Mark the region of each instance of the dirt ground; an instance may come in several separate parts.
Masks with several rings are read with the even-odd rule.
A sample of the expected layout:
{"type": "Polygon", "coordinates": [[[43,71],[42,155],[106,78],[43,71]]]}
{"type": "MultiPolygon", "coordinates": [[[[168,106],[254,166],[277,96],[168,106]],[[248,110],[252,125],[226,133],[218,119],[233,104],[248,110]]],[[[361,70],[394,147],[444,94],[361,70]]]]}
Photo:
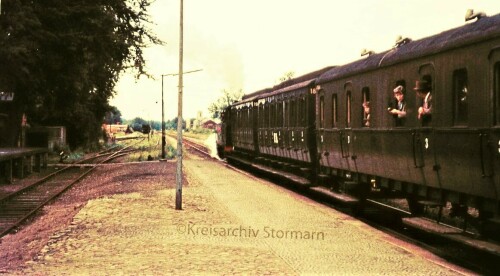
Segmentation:
{"type": "MultiPolygon", "coordinates": [[[[167,188],[175,188],[175,182],[176,163],[171,161],[167,162],[154,161],[148,163],[112,164],[99,167],[90,175],[67,191],[52,203],[46,206],[14,232],[0,239],[0,273],[12,273],[19,272],[25,267],[25,263],[34,259],[40,251],[47,243],[53,234],[68,227],[74,217],[86,204],[90,200],[110,196],[116,194],[122,194],[136,192],[145,193],[167,188]]],[[[182,185],[189,185],[185,178],[182,185]]]]}

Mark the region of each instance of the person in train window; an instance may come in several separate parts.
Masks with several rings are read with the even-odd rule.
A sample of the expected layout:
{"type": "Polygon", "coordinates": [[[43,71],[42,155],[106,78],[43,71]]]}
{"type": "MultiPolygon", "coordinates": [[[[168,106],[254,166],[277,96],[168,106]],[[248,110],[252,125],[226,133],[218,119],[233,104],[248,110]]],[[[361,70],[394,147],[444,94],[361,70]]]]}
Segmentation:
{"type": "Polygon", "coordinates": [[[368,127],[370,126],[370,103],[368,100],[366,103],[365,101],[362,105],[364,109],[363,124],[363,126],[368,127]]]}
{"type": "Polygon", "coordinates": [[[419,107],[418,112],[418,119],[422,121],[422,126],[426,126],[430,125],[432,117],[432,99],[431,90],[430,86],[428,82],[424,80],[420,80],[422,81],[416,81],[416,84],[414,89],[419,97],[423,99],[423,103],[421,107],[419,107]]]}
{"type": "Polygon", "coordinates": [[[388,109],[389,113],[391,113],[395,119],[395,124],[398,128],[398,126],[403,126],[407,112],[406,111],[406,103],[404,99],[404,88],[402,85],[398,85],[393,91],[395,100],[393,104],[388,109]]]}

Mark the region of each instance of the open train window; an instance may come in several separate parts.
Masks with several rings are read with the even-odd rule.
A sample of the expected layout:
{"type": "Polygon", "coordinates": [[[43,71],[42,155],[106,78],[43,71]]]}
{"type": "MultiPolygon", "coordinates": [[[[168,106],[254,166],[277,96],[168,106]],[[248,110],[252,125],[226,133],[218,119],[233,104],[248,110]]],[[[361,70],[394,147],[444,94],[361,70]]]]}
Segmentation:
{"type": "Polygon", "coordinates": [[[338,107],[337,98],[337,94],[333,94],[332,97],[332,128],[333,128],[337,127],[338,117],[338,107]]]}
{"type": "Polygon", "coordinates": [[[494,92],[494,107],[495,125],[500,125],[500,62],[496,62],[494,66],[494,73],[493,77],[494,81],[494,88],[493,86],[494,92]]]}
{"type": "Polygon", "coordinates": [[[320,97],[319,111],[320,119],[319,126],[320,128],[324,128],[325,116],[324,95],[323,93],[320,97]]]}
{"type": "Polygon", "coordinates": [[[350,128],[351,126],[351,106],[352,100],[351,91],[347,91],[346,96],[346,128],[350,128]]]}
{"type": "Polygon", "coordinates": [[[454,110],[454,126],[466,126],[468,122],[468,82],[467,73],[466,69],[460,69],[454,71],[453,76],[453,88],[454,110]]]}
{"type": "Polygon", "coordinates": [[[362,87],[362,99],[363,101],[361,109],[362,119],[363,117],[362,123],[362,127],[369,127],[370,125],[370,91],[368,87],[364,87],[363,89],[362,87]]]}

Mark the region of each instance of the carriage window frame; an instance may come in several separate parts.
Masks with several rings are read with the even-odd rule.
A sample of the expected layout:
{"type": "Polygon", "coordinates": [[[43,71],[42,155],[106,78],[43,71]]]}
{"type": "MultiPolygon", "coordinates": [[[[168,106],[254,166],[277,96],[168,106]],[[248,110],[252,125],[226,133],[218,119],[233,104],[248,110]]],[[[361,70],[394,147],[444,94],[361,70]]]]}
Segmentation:
{"type": "Polygon", "coordinates": [[[364,106],[367,102],[369,105],[370,101],[370,91],[369,87],[363,87],[361,91],[362,95],[362,101],[363,103],[361,107],[361,111],[362,117],[361,126],[364,127],[368,127],[371,125],[365,125],[365,123],[368,119],[366,118],[370,118],[367,116],[372,112],[368,113],[368,114],[364,112],[364,106]]]}
{"type": "Polygon", "coordinates": [[[295,127],[296,125],[296,102],[295,98],[290,101],[290,127],[295,127]]]}
{"type": "Polygon", "coordinates": [[[321,128],[321,129],[325,127],[325,97],[324,93],[322,93],[320,94],[319,107],[319,117],[320,115],[319,122],[319,128],[321,128]]]}
{"type": "Polygon", "coordinates": [[[468,98],[470,93],[468,83],[468,72],[466,68],[461,68],[453,71],[453,89],[453,126],[467,126],[469,121],[468,98]]]}
{"type": "Polygon", "coordinates": [[[263,103],[259,103],[259,114],[258,112],[259,119],[259,123],[261,128],[264,127],[265,127],[265,110],[264,105],[263,103]]]}
{"type": "Polygon", "coordinates": [[[331,125],[332,128],[336,128],[338,125],[338,98],[336,93],[334,94],[332,94],[332,110],[331,114],[332,118],[331,125]]]}
{"type": "Polygon", "coordinates": [[[275,104],[274,102],[270,102],[270,106],[269,119],[269,127],[272,128],[274,127],[275,109],[275,104]]]}
{"type": "Polygon", "coordinates": [[[252,120],[252,116],[253,118],[252,113],[253,115],[251,105],[248,105],[247,108],[247,112],[246,117],[247,115],[246,122],[246,126],[249,127],[251,126],[252,120]]]}
{"type": "Polygon", "coordinates": [[[265,127],[268,128],[270,127],[270,120],[271,114],[270,116],[271,110],[271,104],[267,101],[265,109],[266,116],[265,121],[265,127]]]}
{"type": "Polygon", "coordinates": [[[282,127],[284,123],[283,121],[284,111],[284,101],[279,100],[277,104],[277,110],[276,119],[277,117],[276,123],[276,127],[282,127]]]}
{"type": "Polygon", "coordinates": [[[289,126],[290,128],[290,103],[289,99],[286,99],[286,101],[284,101],[284,126],[288,128],[289,126]]]}
{"type": "Polygon", "coordinates": [[[346,122],[346,128],[351,128],[352,120],[352,94],[350,90],[347,90],[346,93],[346,119],[345,124],[346,122]]]}
{"type": "Polygon", "coordinates": [[[301,127],[304,127],[306,124],[306,103],[306,99],[303,95],[299,100],[299,107],[298,118],[301,120],[298,120],[301,127]],[[302,115],[299,115],[300,114],[302,115]]]}

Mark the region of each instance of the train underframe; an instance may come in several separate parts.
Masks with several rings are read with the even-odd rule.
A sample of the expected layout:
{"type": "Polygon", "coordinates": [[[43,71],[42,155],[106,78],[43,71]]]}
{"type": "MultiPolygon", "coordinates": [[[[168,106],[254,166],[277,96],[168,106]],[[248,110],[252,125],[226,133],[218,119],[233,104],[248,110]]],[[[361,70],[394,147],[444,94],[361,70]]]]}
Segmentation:
{"type": "Polygon", "coordinates": [[[318,186],[326,188],[333,193],[344,195],[348,195],[357,199],[357,203],[354,209],[358,212],[362,212],[367,199],[388,201],[397,208],[407,209],[411,216],[430,218],[439,223],[449,224],[468,232],[491,238],[499,239],[498,234],[500,230],[500,221],[498,213],[489,210],[498,210],[497,202],[475,196],[437,188],[394,180],[378,176],[327,167],[314,168],[310,163],[291,160],[270,155],[257,154],[249,149],[232,149],[225,148],[225,158],[241,165],[258,164],[273,170],[281,171],[285,174],[293,174],[300,178],[308,179],[311,183],[306,185],[305,189],[318,186]],[[242,164],[243,159],[246,164],[242,164]]]}
{"type": "Polygon", "coordinates": [[[464,231],[475,233],[499,240],[500,221],[498,212],[491,211],[498,210],[498,202],[476,196],[443,189],[399,181],[382,177],[331,168],[323,167],[319,169],[317,184],[328,188],[337,193],[343,193],[351,195],[359,199],[358,209],[362,209],[366,199],[382,200],[403,199],[405,200],[393,201],[397,208],[403,208],[408,210],[412,216],[424,216],[434,220],[438,223],[445,223],[460,228],[464,231]]]}

